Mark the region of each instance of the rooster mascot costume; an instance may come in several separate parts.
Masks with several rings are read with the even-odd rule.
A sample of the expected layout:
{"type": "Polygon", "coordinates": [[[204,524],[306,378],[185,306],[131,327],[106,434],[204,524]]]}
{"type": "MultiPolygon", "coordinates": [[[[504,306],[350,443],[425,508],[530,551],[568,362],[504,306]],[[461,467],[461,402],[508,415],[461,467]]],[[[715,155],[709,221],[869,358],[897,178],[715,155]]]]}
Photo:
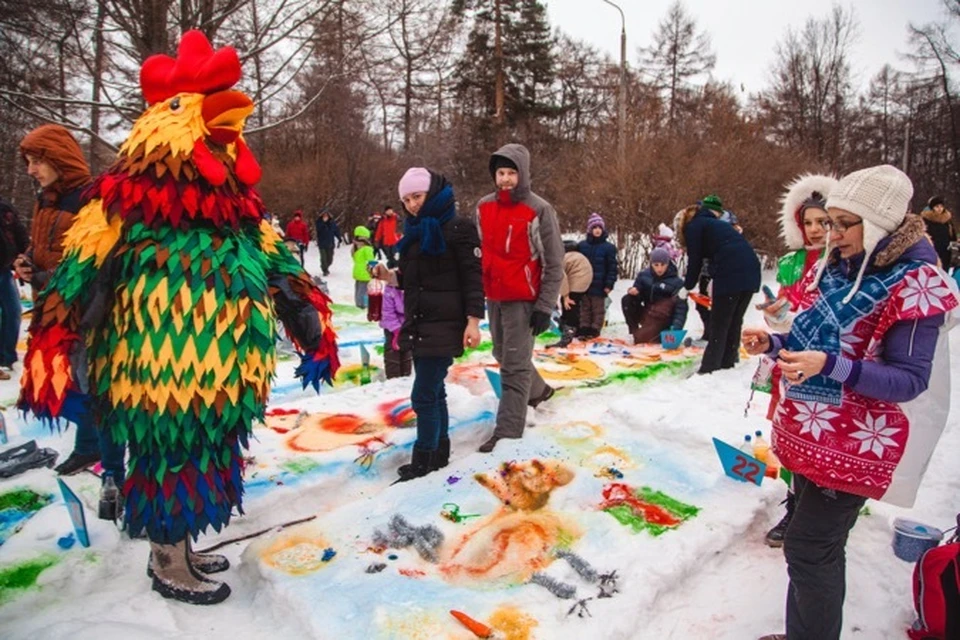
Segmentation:
{"type": "Polygon", "coordinates": [[[125,485],[125,522],[132,537],[146,532],[152,546],[147,571],[160,595],[189,603],[210,604],[225,600],[231,589],[207,575],[229,568],[225,557],[193,553],[189,542],[210,527],[218,531],[228,524],[234,507],[242,514],[243,456],[253,420],[262,419],[275,366],[276,317],[280,319],[302,355],[297,375],[317,389],[335,373],[338,363],[328,298],[317,289],[264,217],[264,206],[255,188],[261,169],[240,134],[253,106],[247,95],[230,89],[242,76],[237,52],[228,46],[215,51],[201,31],[190,31],[182,36],[177,58],[157,54],[144,62],[139,79],[148,107],[136,121],[114,164],[84,193],[84,204],[66,237],[64,258],[34,308],[19,404],[49,422],[94,410],[102,428],[110,428],[115,441],[129,443],[130,457],[125,485]]]}

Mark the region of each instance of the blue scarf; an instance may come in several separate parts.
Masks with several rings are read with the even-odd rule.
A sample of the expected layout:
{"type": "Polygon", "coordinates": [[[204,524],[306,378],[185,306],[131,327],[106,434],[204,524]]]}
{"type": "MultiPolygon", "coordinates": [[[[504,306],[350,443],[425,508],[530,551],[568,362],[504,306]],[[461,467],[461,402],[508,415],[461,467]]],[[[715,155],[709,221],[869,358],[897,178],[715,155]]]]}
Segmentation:
{"type": "Polygon", "coordinates": [[[446,252],[446,244],[441,227],[455,216],[456,212],[455,202],[452,187],[448,184],[426,201],[416,216],[410,215],[406,218],[404,226],[404,236],[398,243],[396,249],[399,254],[403,255],[414,243],[419,242],[422,252],[427,255],[438,256],[446,252]]]}
{"type": "MultiPolygon", "coordinates": [[[[796,316],[787,341],[787,348],[793,351],[816,350],[839,356],[860,358],[862,351],[861,339],[854,334],[857,323],[874,312],[878,306],[886,304],[892,290],[905,276],[908,271],[919,268],[923,263],[913,260],[897,263],[886,270],[866,275],[850,303],[842,304],[853,285],[844,264],[832,265],[826,269],[819,284],[820,295],[812,306],[796,316]]],[[[794,400],[823,403],[838,406],[842,403],[842,384],[821,374],[811,378],[801,385],[794,385],[787,388],[786,396],[794,400]]],[[[851,261],[849,267],[856,263],[859,269],[859,262],[851,261]]]]}

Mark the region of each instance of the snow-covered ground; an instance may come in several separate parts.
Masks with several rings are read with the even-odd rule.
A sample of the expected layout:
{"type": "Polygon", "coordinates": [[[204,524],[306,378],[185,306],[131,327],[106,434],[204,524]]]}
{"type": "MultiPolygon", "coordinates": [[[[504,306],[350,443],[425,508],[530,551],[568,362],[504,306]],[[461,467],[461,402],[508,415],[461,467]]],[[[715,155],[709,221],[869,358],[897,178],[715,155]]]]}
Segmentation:
{"type": "MultiPolygon", "coordinates": [[[[708,376],[688,377],[698,353],[659,354],[614,343],[573,348],[569,354],[540,354],[536,363],[563,392],[529,415],[525,438],[501,443],[490,456],[475,451],[491,430],[496,401],[483,369],[493,360],[484,349],[455,366],[448,381],[453,447],[450,466],[417,481],[390,486],[411,448],[407,378],[358,386],[347,381],[317,397],[294,385],[292,360],[281,361],[270,408],[300,412],[274,416],[255,428],[247,476],[246,513],[221,534],[202,537],[196,548],[269,529],[264,534],[223,547],[233,566],[220,576],[234,589],[229,601],[213,607],[195,607],[165,600],[152,591],[145,573],[147,542],[128,539],[88,508],[92,547],[61,549],[56,543],[73,530],[52,471],[42,468],[0,482],[0,495],[24,487],[55,498],[0,545],[0,638],[209,638],[211,633],[232,638],[473,638],[447,611],[456,608],[517,638],[678,638],[748,639],[782,630],[786,573],[781,551],[765,547],[762,536],[782,515],[783,483],[766,480],[759,488],[725,478],[711,443],[714,436],[736,445],[745,433],[769,429],[763,417],[768,397],[759,395],[744,418],[754,361],[708,376]],[[542,510],[511,512],[473,476],[514,478],[533,472],[543,494],[553,489],[542,510]],[[385,532],[396,513],[414,527],[434,526],[444,535],[434,563],[412,548],[377,549],[375,531],[385,532]],[[617,571],[619,593],[599,599],[600,583],[553,552],[568,549],[601,574],[617,571]],[[628,487],[646,518],[630,518],[631,502],[613,509],[627,524],[600,508],[617,484],[628,487]],[[536,571],[577,591],[564,601],[528,579],[536,571]],[[47,567],[28,589],[10,588],[29,581],[30,562],[47,567]],[[586,598],[587,614],[567,614],[576,601],[586,598]],[[440,514],[478,515],[458,523],[440,514]],[[279,529],[273,527],[313,516],[308,523],[279,529]],[[541,474],[529,462],[534,458],[547,462],[541,474]],[[664,527],[651,526],[656,517],[666,518],[664,527]],[[515,465],[501,477],[499,464],[515,465]]],[[[891,553],[892,520],[899,515],[947,529],[960,507],[960,414],[953,412],[913,509],[907,511],[871,501],[849,539],[844,638],[901,639],[912,618],[909,566],[891,553]]],[[[363,343],[378,366],[380,331],[344,305],[337,315],[346,374],[356,374],[363,343]]],[[[11,446],[33,438],[66,456],[72,448],[73,430],[53,436],[9,407],[17,393],[16,380],[0,383],[11,446]]],[[[329,284],[334,301],[349,306],[354,295],[347,247],[338,250],[329,284]]],[[[66,480],[89,506],[96,506],[98,478],[85,473],[66,480]]],[[[610,338],[626,338],[618,301],[630,283],[621,280],[612,297],[610,338]]],[[[686,327],[695,338],[700,334],[699,318],[691,311],[686,327]]],[[[319,257],[314,247],[307,255],[307,269],[318,273],[319,257]]],[[[750,309],[747,325],[760,322],[759,313],[750,309]]],[[[956,356],[959,339],[954,331],[950,344],[956,356]]]]}

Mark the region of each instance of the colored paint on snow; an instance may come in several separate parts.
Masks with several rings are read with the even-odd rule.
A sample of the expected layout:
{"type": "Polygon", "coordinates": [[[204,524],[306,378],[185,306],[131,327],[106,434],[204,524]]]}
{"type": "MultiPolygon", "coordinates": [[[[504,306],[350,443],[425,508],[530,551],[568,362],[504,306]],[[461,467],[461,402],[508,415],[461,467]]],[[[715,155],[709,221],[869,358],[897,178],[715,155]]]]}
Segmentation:
{"type": "Polygon", "coordinates": [[[497,631],[507,640],[532,640],[533,636],[533,629],[538,626],[537,620],[531,616],[513,607],[505,606],[499,608],[492,613],[488,621],[490,626],[497,631]]]}
{"type": "Polygon", "coordinates": [[[632,528],[637,533],[646,530],[656,537],[667,531],[677,527],[684,521],[693,517],[699,512],[699,508],[681,502],[659,491],[655,491],[647,487],[636,490],[623,483],[612,483],[603,488],[604,502],[600,504],[601,509],[609,513],[621,523],[632,528]]]}
{"type": "Polygon", "coordinates": [[[321,465],[319,463],[312,459],[304,457],[300,457],[283,461],[280,465],[280,468],[291,473],[299,475],[307,473],[315,469],[321,465]]]}
{"type": "Polygon", "coordinates": [[[378,410],[384,423],[389,426],[401,428],[406,427],[412,427],[416,425],[416,415],[412,408],[409,399],[402,398],[395,400],[386,402],[379,405],[378,410]]]}
{"type": "Polygon", "coordinates": [[[261,554],[261,558],[265,564],[290,575],[300,576],[314,573],[329,563],[336,554],[329,555],[330,548],[328,543],[321,537],[308,536],[303,534],[292,533],[281,535],[261,554]]]}
{"type": "Polygon", "coordinates": [[[11,509],[15,509],[27,512],[33,512],[37,511],[51,502],[52,496],[44,494],[40,494],[30,489],[24,488],[19,488],[0,494],[0,511],[11,509]]]}
{"type": "Polygon", "coordinates": [[[300,420],[298,429],[290,434],[285,444],[292,451],[313,453],[330,451],[344,447],[356,445],[374,436],[378,436],[391,429],[385,425],[354,414],[336,414],[332,415],[312,414],[300,420]]]}
{"type": "Polygon", "coordinates": [[[0,603],[4,603],[15,597],[18,591],[22,591],[34,587],[41,573],[57,563],[57,558],[52,556],[44,556],[30,560],[0,568],[0,603]]]}
{"type": "Polygon", "coordinates": [[[601,380],[604,376],[604,370],[595,362],[589,358],[572,354],[537,354],[535,360],[537,370],[545,380],[563,381],[578,380],[601,380]]]}
{"type": "MultiPolygon", "coordinates": [[[[375,365],[350,364],[341,366],[337,373],[334,381],[335,385],[340,386],[347,384],[353,384],[359,386],[369,383],[381,369],[375,365]]],[[[339,346],[343,348],[344,344],[339,346]]]]}
{"type": "Polygon", "coordinates": [[[4,544],[9,538],[21,529],[29,518],[52,501],[53,496],[46,494],[40,494],[30,489],[24,488],[19,488],[0,494],[0,545],[4,544]]]}
{"type": "Polygon", "coordinates": [[[692,357],[691,359],[681,359],[669,361],[651,363],[639,368],[615,372],[603,379],[601,383],[594,386],[602,386],[613,383],[632,381],[644,382],[666,373],[681,373],[697,363],[692,357]]]}

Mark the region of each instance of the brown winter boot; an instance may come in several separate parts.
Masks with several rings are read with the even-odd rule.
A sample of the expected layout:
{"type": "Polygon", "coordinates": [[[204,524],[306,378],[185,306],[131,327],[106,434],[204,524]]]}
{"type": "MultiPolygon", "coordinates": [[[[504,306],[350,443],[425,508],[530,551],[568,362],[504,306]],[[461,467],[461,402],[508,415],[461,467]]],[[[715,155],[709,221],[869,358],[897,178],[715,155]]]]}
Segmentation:
{"type": "MultiPolygon", "coordinates": [[[[230,566],[228,559],[225,556],[217,554],[203,554],[197,553],[192,550],[192,543],[189,536],[186,541],[190,565],[196,570],[206,574],[212,574],[226,571],[230,566]]],[[[152,551],[148,560],[147,574],[149,578],[154,578],[153,556],[152,551]]]]}
{"type": "Polygon", "coordinates": [[[152,588],[164,597],[191,604],[207,605],[220,603],[229,596],[231,591],[227,584],[209,579],[193,569],[188,560],[188,546],[185,540],[178,543],[167,545],[151,542],[151,558],[153,570],[153,583],[152,588]]]}
{"type": "Polygon", "coordinates": [[[787,636],[784,634],[770,634],[762,637],[757,640],[787,640],[787,636]]]}

